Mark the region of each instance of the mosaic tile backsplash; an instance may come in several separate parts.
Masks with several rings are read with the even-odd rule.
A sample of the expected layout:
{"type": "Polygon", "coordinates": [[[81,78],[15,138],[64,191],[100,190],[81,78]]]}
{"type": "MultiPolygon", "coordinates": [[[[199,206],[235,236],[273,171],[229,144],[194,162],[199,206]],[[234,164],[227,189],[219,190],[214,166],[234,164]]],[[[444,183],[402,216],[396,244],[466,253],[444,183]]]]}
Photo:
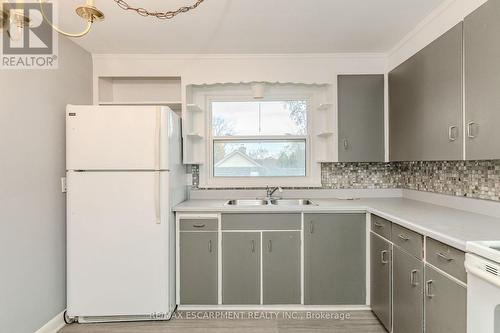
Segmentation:
{"type": "MultiPolygon", "coordinates": [[[[371,163],[322,163],[322,188],[327,189],[381,189],[402,188],[458,196],[496,201],[500,201],[500,160],[493,161],[455,161],[421,162],[371,163]]],[[[192,166],[193,182],[193,187],[197,189],[199,182],[199,170],[197,166],[192,166]]]]}

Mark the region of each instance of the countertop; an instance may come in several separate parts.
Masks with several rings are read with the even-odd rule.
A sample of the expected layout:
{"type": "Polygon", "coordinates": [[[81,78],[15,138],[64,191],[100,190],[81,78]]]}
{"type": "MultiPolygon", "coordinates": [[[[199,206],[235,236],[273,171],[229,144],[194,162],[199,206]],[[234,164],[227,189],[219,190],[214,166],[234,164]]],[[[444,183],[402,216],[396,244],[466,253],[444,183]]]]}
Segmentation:
{"type": "Polygon", "coordinates": [[[299,206],[295,207],[273,206],[241,207],[225,206],[226,200],[188,200],[174,207],[174,211],[185,213],[207,213],[211,212],[224,213],[238,213],[245,212],[249,213],[262,212],[276,213],[285,212],[369,212],[380,216],[400,225],[459,249],[465,252],[467,241],[485,241],[500,240],[500,218],[470,212],[403,198],[364,198],[356,200],[324,199],[310,199],[317,205],[313,206],[299,206]]]}

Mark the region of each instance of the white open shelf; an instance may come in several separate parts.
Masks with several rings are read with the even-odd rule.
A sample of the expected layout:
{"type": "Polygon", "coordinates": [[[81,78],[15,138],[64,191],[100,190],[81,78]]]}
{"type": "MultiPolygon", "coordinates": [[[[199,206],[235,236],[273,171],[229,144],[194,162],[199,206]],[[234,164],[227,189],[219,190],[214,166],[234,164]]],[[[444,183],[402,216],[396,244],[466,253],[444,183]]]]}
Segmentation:
{"type": "MultiPolygon", "coordinates": [[[[334,126],[335,124],[335,105],[329,101],[332,100],[328,97],[323,100],[324,102],[317,105],[314,120],[314,128],[316,129],[315,136],[315,159],[317,163],[324,163],[335,162],[336,144],[336,138],[334,126]]],[[[332,90],[331,92],[332,87],[328,86],[324,92],[326,96],[331,96],[332,90]]]]}
{"type": "Polygon", "coordinates": [[[321,105],[320,103],[317,109],[320,111],[326,111],[332,109],[333,105],[332,103],[322,103],[321,105]]]}
{"type": "Polygon", "coordinates": [[[203,110],[199,105],[195,104],[187,104],[187,109],[188,111],[197,112],[203,112],[203,110]]]}
{"type": "Polygon", "coordinates": [[[119,101],[115,101],[111,102],[99,102],[99,105],[106,106],[114,106],[112,105],[125,106],[144,105],[151,106],[167,106],[177,113],[180,113],[182,109],[182,102],[178,101],[137,101],[133,102],[119,101]]]}
{"type": "Polygon", "coordinates": [[[186,89],[186,106],[183,113],[184,143],[184,158],[183,160],[184,164],[203,164],[205,159],[205,149],[206,141],[204,140],[205,136],[206,114],[203,106],[205,102],[203,98],[193,96],[193,87],[189,85],[186,89]]]}
{"type": "Polygon", "coordinates": [[[199,139],[199,140],[203,139],[203,136],[199,133],[187,133],[187,137],[194,139],[199,139]]]}
{"type": "Polygon", "coordinates": [[[177,112],[181,112],[182,108],[182,100],[181,81],[180,77],[135,77],[128,76],[124,77],[99,77],[98,82],[98,105],[165,105],[177,112]]]}
{"type": "Polygon", "coordinates": [[[317,136],[323,138],[327,138],[331,136],[333,136],[334,133],[331,131],[323,131],[319,133],[318,132],[317,136]]]}

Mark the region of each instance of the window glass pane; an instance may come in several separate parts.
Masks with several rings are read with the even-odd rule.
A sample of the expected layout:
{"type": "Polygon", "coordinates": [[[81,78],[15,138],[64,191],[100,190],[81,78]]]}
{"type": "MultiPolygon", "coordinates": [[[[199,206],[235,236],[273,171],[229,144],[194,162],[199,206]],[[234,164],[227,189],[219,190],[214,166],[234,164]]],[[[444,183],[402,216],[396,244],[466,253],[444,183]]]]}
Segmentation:
{"type": "Polygon", "coordinates": [[[213,136],[258,135],[259,133],[259,103],[255,102],[212,102],[212,130],[213,136]]]}
{"type": "Polygon", "coordinates": [[[214,141],[214,177],[302,177],[306,176],[306,145],[305,140],[281,140],[253,141],[242,140],[238,141],[214,141]]]}
{"type": "Polygon", "coordinates": [[[212,102],[212,132],[213,136],[233,136],[266,135],[307,135],[307,102],[302,100],[296,100],[294,101],[265,101],[257,102],[253,101],[245,102],[212,102]]]}
{"type": "Polygon", "coordinates": [[[307,135],[307,101],[281,101],[279,102],[261,102],[261,112],[262,116],[261,121],[261,134],[266,135],[307,135]]]}

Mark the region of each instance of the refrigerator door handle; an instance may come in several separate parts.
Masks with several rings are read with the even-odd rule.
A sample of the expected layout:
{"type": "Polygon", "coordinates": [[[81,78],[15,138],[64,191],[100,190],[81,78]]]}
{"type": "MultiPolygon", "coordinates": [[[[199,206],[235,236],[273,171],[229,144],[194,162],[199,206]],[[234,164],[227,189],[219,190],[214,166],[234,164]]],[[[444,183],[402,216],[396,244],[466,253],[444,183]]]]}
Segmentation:
{"type": "Polygon", "coordinates": [[[161,108],[158,107],[156,110],[156,114],[155,135],[155,170],[160,170],[160,163],[161,143],[161,108]]]}
{"type": "Polygon", "coordinates": [[[161,197],[160,176],[160,171],[156,171],[155,174],[155,212],[156,222],[157,224],[161,224],[161,197]]]}

